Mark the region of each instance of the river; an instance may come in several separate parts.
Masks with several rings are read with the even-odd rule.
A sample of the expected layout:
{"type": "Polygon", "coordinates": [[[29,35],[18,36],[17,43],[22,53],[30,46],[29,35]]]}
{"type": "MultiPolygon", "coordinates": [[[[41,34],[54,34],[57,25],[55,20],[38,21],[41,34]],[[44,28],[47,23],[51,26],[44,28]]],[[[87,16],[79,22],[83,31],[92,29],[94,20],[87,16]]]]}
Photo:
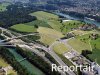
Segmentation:
{"type": "MultiPolygon", "coordinates": [[[[26,60],[24,60],[20,62],[20,64],[26,67],[28,71],[34,75],[45,75],[41,70],[32,64],[28,61],[26,60]]],[[[9,48],[9,51],[15,56],[16,60],[19,60],[17,61],[24,59],[21,55],[17,53],[15,49],[9,48]]]]}
{"type": "Polygon", "coordinates": [[[71,16],[67,14],[65,14],[58,12],[60,13],[55,13],[55,14],[65,17],[66,19],[73,20],[80,20],[90,24],[93,24],[100,27],[100,22],[98,22],[94,20],[85,18],[84,20],[81,19],[77,17],[71,16]]]}
{"type": "MultiPolygon", "coordinates": [[[[20,64],[26,67],[28,71],[34,75],[45,75],[41,70],[34,65],[29,62],[30,61],[24,60],[20,62],[20,64]]],[[[17,53],[15,48],[8,48],[11,53],[13,54],[17,61],[24,59],[21,55],[17,53]]],[[[0,44],[2,39],[3,41],[4,39],[0,37],[0,44]]]]}

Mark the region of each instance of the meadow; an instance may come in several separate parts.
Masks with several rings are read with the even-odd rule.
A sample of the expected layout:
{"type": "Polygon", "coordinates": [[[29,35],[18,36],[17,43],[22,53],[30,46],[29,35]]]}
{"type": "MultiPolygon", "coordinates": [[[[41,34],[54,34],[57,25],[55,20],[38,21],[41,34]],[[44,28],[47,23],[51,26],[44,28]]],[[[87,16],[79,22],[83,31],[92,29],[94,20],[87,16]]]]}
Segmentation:
{"type": "Polygon", "coordinates": [[[78,27],[83,25],[85,23],[83,22],[72,20],[71,21],[63,22],[63,24],[61,28],[61,30],[64,34],[65,33],[72,31],[73,28],[78,28],[78,27]]]}
{"type": "Polygon", "coordinates": [[[31,22],[25,23],[23,24],[32,26],[36,25],[40,27],[44,27],[51,28],[51,27],[47,22],[40,20],[36,20],[31,22]]]}
{"type": "Polygon", "coordinates": [[[48,28],[44,27],[39,27],[37,30],[39,33],[41,37],[40,41],[45,44],[48,45],[52,44],[54,42],[58,39],[64,36],[63,35],[61,32],[60,32],[53,29],[48,28]]]}
{"type": "Polygon", "coordinates": [[[94,40],[92,40],[90,41],[92,49],[92,54],[90,54],[88,55],[90,59],[91,59],[96,62],[100,65],[100,36],[98,39],[94,40]]]}
{"type": "Polygon", "coordinates": [[[49,20],[47,23],[54,29],[61,32],[61,30],[62,22],[61,24],[59,20],[49,20]]]}
{"type": "Polygon", "coordinates": [[[22,24],[17,24],[10,27],[10,28],[16,31],[20,32],[24,32],[28,33],[32,32],[36,32],[36,28],[33,26],[22,24]]]}
{"type": "Polygon", "coordinates": [[[99,49],[100,49],[100,37],[95,40],[91,40],[90,42],[92,47],[92,49],[96,49],[94,48],[99,49]]]}
{"type": "Polygon", "coordinates": [[[60,28],[62,24],[60,23],[59,16],[56,15],[51,13],[45,12],[44,11],[38,11],[30,14],[30,15],[32,15],[32,16],[36,16],[38,20],[45,22],[46,24],[49,24],[47,26],[52,28],[58,31],[61,31],[60,28]],[[48,26],[49,25],[49,26],[48,26]]]}
{"type": "Polygon", "coordinates": [[[68,48],[62,43],[57,42],[59,43],[53,46],[53,50],[58,54],[65,54],[63,53],[68,52],[68,48]]]}
{"type": "Polygon", "coordinates": [[[73,21],[63,22],[65,23],[61,22],[61,21],[59,17],[60,16],[58,16],[54,14],[42,11],[36,11],[38,12],[34,12],[29,15],[31,15],[37,17],[38,21],[37,19],[37,22],[32,22],[28,23],[28,25],[33,25],[37,23],[38,26],[47,27],[48,27],[57,31],[61,32],[63,34],[64,33],[65,34],[70,31],[71,31],[72,28],[75,28],[81,25],[81,24],[85,24],[84,23],[79,21],[75,21],[71,20],[73,21]],[[41,24],[39,23],[38,22],[39,21],[43,22],[41,24]]]}
{"type": "Polygon", "coordinates": [[[90,41],[82,41],[79,39],[73,39],[69,41],[68,40],[68,44],[71,46],[77,51],[81,54],[83,50],[91,50],[91,48],[89,42],[90,41]]]}
{"type": "Polygon", "coordinates": [[[47,12],[41,11],[36,11],[38,12],[34,12],[30,14],[32,16],[36,16],[38,20],[47,20],[58,19],[59,17],[58,16],[47,12]]]}
{"type": "Polygon", "coordinates": [[[93,49],[92,52],[92,54],[89,54],[88,57],[95,62],[97,62],[100,66],[100,49],[93,49]]]}

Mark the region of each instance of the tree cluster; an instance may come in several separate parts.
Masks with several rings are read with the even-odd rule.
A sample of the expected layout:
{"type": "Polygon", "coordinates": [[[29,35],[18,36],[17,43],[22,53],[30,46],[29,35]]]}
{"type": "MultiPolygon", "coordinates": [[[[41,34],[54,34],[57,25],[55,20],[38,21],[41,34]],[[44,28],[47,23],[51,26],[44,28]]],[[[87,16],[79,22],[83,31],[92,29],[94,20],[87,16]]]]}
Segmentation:
{"type": "Polygon", "coordinates": [[[52,73],[51,66],[51,65],[43,60],[40,56],[38,56],[34,53],[33,53],[30,51],[21,49],[21,48],[17,46],[16,48],[17,52],[23,56],[23,57],[27,58],[27,60],[31,62],[31,63],[35,65],[48,75],[60,75],[58,72],[54,71],[52,73]]]}
{"type": "Polygon", "coordinates": [[[32,74],[29,72],[28,71],[25,67],[20,64],[21,63],[17,61],[14,56],[8,49],[4,47],[0,47],[0,57],[1,55],[3,59],[4,58],[8,63],[12,65],[13,68],[17,71],[18,75],[35,75],[33,74],[32,74]]]}
{"type": "Polygon", "coordinates": [[[14,5],[10,5],[7,7],[7,11],[1,12],[0,13],[0,26],[7,28],[13,25],[21,23],[25,23],[33,21],[37,19],[35,16],[28,15],[30,14],[30,13],[35,11],[37,9],[30,7],[32,6],[26,6],[15,4],[14,5]]]}

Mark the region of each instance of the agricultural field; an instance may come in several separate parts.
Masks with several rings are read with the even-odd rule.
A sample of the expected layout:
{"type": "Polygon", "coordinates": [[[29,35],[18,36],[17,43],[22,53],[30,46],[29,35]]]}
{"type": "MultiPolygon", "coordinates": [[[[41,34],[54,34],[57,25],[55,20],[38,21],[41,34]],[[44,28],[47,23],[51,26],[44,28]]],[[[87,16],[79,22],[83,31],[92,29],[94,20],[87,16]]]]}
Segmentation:
{"type": "MultiPolygon", "coordinates": [[[[0,57],[0,66],[5,67],[9,66],[10,65],[6,62],[5,61],[5,60],[0,57]]],[[[17,75],[17,74],[14,70],[10,70],[6,73],[9,75],[11,74],[12,75],[17,75]]]]}
{"type": "Polygon", "coordinates": [[[92,52],[92,54],[89,54],[88,57],[99,64],[100,66],[100,49],[93,49],[92,52]]]}
{"type": "Polygon", "coordinates": [[[71,21],[63,22],[63,24],[61,28],[61,30],[64,34],[65,33],[72,31],[73,28],[77,28],[85,23],[82,22],[73,20],[71,21]]]}
{"type": "Polygon", "coordinates": [[[10,28],[16,31],[20,32],[24,32],[28,33],[32,32],[36,32],[37,29],[33,26],[22,24],[17,24],[10,27],[10,28]]]}
{"type": "Polygon", "coordinates": [[[49,20],[47,23],[54,29],[61,32],[61,29],[60,29],[62,25],[63,24],[59,22],[61,21],[55,20],[49,20]]]}
{"type": "MultiPolygon", "coordinates": [[[[34,12],[29,15],[36,16],[38,20],[43,21],[47,24],[48,24],[49,28],[50,26],[51,28],[66,34],[66,33],[71,31],[72,28],[76,28],[84,24],[83,22],[72,20],[73,21],[61,22],[61,21],[59,17],[58,15],[57,17],[57,15],[46,12],[42,11],[36,11],[38,12],[34,12]]],[[[45,24],[44,23],[44,25],[45,25],[45,24]]]]}
{"type": "Polygon", "coordinates": [[[39,12],[35,12],[30,15],[35,16],[36,16],[38,20],[44,21],[45,23],[49,25],[49,27],[50,27],[58,31],[61,31],[61,29],[60,29],[62,25],[62,23],[60,21],[59,16],[58,16],[54,14],[48,13],[49,12],[37,11],[39,12]]]}
{"type": "Polygon", "coordinates": [[[25,23],[23,24],[32,26],[36,25],[42,27],[46,27],[51,28],[51,27],[47,22],[40,20],[36,20],[31,22],[25,23]]]}
{"type": "Polygon", "coordinates": [[[70,25],[69,28],[71,26],[76,27],[76,25],[83,24],[85,23],[80,21],[74,20],[70,20],[72,21],[63,22],[64,25],[70,25]]]}
{"type": "Polygon", "coordinates": [[[68,48],[62,43],[57,42],[59,43],[53,46],[53,50],[58,54],[62,54],[66,52],[68,52],[68,48]]]}
{"type": "Polygon", "coordinates": [[[92,49],[96,49],[94,48],[99,49],[100,49],[100,35],[99,38],[95,40],[91,40],[91,43],[90,41],[92,48],[92,49]]]}
{"type": "Polygon", "coordinates": [[[36,16],[38,20],[50,20],[55,19],[53,20],[60,18],[58,16],[53,14],[41,11],[39,11],[29,14],[32,16],[36,16]]]}
{"type": "Polygon", "coordinates": [[[72,33],[76,36],[82,36],[87,34],[96,33],[98,33],[93,31],[88,31],[78,30],[74,30],[69,33],[72,33]]]}
{"type": "Polygon", "coordinates": [[[7,3],[1,3],[0,6],[0,12],[6,11],[7,10],[6,7],[11,4],[7,3]]]}
{"type": "Polygon", "coordinates": [[[90,41],[87,41],[85,42],[80,39],[73,39],[69,41],[68,40],[68,44],[71,46],[77,51],[81,54],[82,50],[91,50],[91,48],[89,42],[90,41]]]}
{"type": "Polygon", "coordinates": [[[44,27],[39,27],[37,30],[40,34],[41,39],[39,40],[43,43],[49,45],[51,44],[58,39],[64,36],[63,35],[61,32],[60,32],[53,29],[48,28],[44,27]]]}
{"type": "Polygon", "coordinates": [[[76,36],[75,39],[72,39],[68,41],[68,44],[71,46],[77,51],[81,54],[82,50],[91,50],[91,47],[89,37],[90,34],[86,34],[81,36],[76,36]]]}
{"type": "Polygon", "coordinates": [[[88,55],[90,59],[91,59],[96,62],[100,65],[100,36],[99,38],[95,40],[91,40],[92,52],[93,53],[88,55]]]}

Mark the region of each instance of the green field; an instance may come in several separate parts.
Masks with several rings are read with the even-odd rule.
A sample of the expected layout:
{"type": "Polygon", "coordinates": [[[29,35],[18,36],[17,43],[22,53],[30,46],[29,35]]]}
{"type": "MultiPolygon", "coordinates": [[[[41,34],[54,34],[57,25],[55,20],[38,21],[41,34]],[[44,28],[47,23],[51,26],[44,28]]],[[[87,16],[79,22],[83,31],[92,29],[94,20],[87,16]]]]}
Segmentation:
{"type": "Polygon", "coordinates": [[[36,28],[33,26],[22,24],[17,24],[10,27],[10,28],[16,31],[21,32],[28,32],[26,33],[32,32],[36,32],[36,28]]]}
{"type": "Polygon", "coordinates": [[[50,27],[56,30],[61,31],[60,27],[62,26],[62,23],[60,23],[59,18],[57,15],[50,13],[42,11],[38,11],[38,12],[31,13],[30,15],[38,17],[37,18],[37,19],[42,21],[46,23],[47,25],[48,23],[48,27],[50,27]]]}
{"type": "Polygon", "coordinates": [[[7,3],[1,3],[0,6],[0,12],[8,10],[6,8],[6,7],[11,4],[7,3]]]}
{"type": "Polygon", "coordinates": [[[100,49],[100,36],[99,38],[95,40],[91,40],[92,49],[96,49],[94,48],[99,49],[100,49]]]}
{"type": "Polygon", "coordinates": [[[41,37],[40,41],[45,44],[50,45],[51,44],[59,38],[63,37],[62,33],[53,29],[48,28],[44,27],[39,27],[37,31],[39,32],[41,37]]]}
{"type": "Polygon", "coordinates": [[[80,36],[76,36],[76,38],[68,41],[68,44],[74,48],[74,49],[80,53],[83,51],[81,50],[91,50],[91,47],[89,37],[90,34],[85,34],[87,35],[80,36]]]}
{"type": "Polygon", "coordinates": [[[40,20],[37,20],[30,22],[24,24],[26,25],[34,26],[35,25],[42,27],[46,27],[51,28],[51,27],[47,22],[40,20]]]}
{"type": "Polygon", "coordinates": [[[91,59],[96,62],[100,65],[100,36],[99,38],[95,40],[91,40],[92,52],[93,53],[88,55],[90,59],[91,59]]]}
{"type": "Polygon", "coordinates": [[[81,50],[91,50],[91,48],[89,44],[89,41],[84,42],[79,39],[73,39],[69,41],[68,40],[69,45],[71,45],[74,49],[80,53],[83,51],[81,50]]]}
{"type": "MultiPolygon", "coordinates": [[[[5,67],[6,67],[10,65],[6,62],[5,61],[5,60],[0,57],[0,66],[5,67]]],[[[9,70],[7,74],[10,75],[10,74],[14,75],[18,75],[17,74],[14,70],[9,70]]]]}
{"type": "Polygon", "coordinates": [[[96,62],[100,65],[100,49],[93,49],[92,54],[90,54],[88,55],[90,59],[91,59],[96,62]]]}
{"type": "Polygon", "coordinates": [[[43,21],[47,24],[49,24],[47,25],[54,29],[63,33],[65,33],[70,32],[72,28],[76,28],[84,24],[83,22],[73,20],[71,21],[65,22],[61,22],[60,18],[58,18],[60,17],[54,14],[42,11],[36,11],[38,12],[34,12],[29,15],[35,16],[38,18],[36,19],[43,21]]]}
{"type": "Polygon", "coordinates": [[[58,19],[58,16],[53,14],[41,11],[39,11],[29,14],[32,16],[36,16],[38,20],[47,20],[58,19]]]}
{"type": "Polygon", "coordinates": [[[62,43],[57,42],[59,43],[58,44],[53,46],[53,50],[58,54],[62,54],[66,52],[68,52],[68,48],[62,43]]]}
{"type": "Polygon", "coordinates": [[[71,29],[73,28],[77,28],[85,23],[82,22],[73,20],[71,21],[64,22],[61,28],[61,31],[64,33],[72,31],[71,29]]]}
{"type": "MultiPolygon", "coordinates": [[[[88,34],[95,33],[97,32],[92,31],[88,31],[78,30],[74,30],[70,32],[72,33],[76,36],[81,36],[88,34]]],[[[78,37],[80,38],[82,37],[78,37]]]]}
{"type": "Polygon", "coordinates": [[[63,24],[59,22],[61,21],[55,20],[49,20],[47,23],[54,29],[61,32],[61,29],[60,29],[62,25],[63,24]]]}

